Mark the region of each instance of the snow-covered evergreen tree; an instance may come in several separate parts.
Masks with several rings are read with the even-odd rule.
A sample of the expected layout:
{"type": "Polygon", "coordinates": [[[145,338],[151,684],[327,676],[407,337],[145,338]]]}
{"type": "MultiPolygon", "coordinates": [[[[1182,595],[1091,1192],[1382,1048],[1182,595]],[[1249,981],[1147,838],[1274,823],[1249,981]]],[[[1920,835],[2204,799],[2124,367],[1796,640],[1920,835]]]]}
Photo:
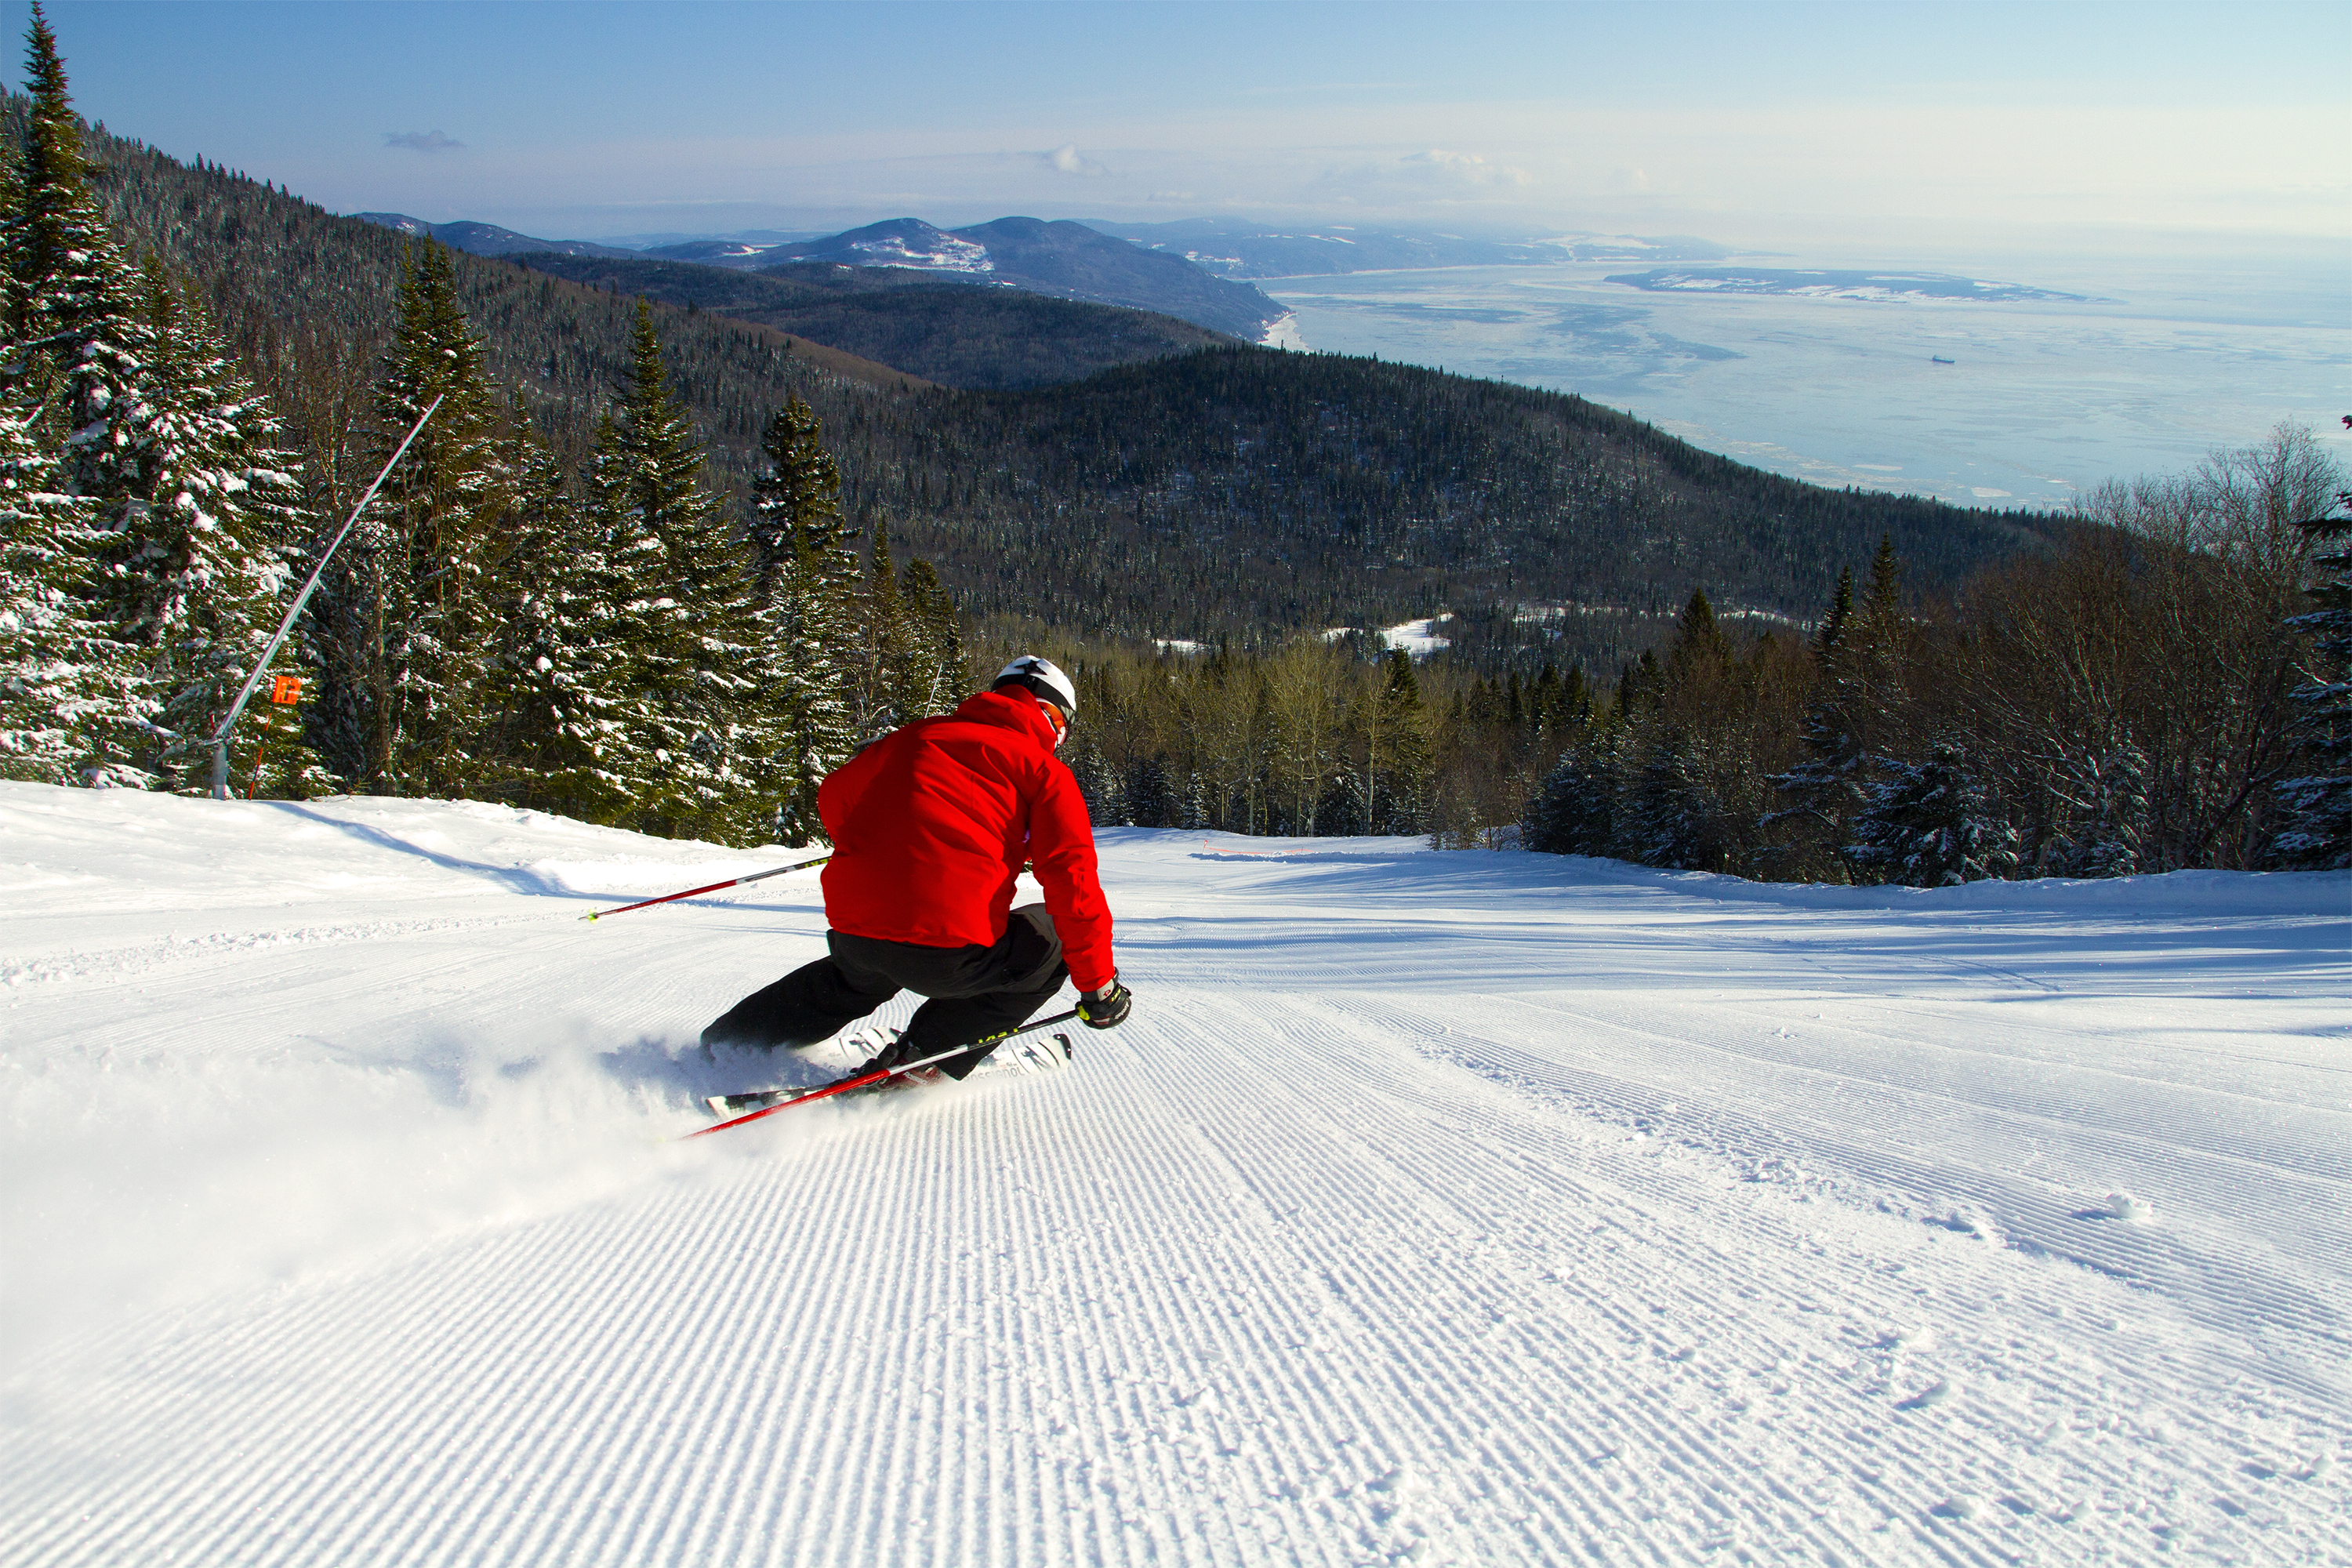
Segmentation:
{"type": "Polygon", "coordinates": [[[909,640],[886,520],[875,521],[858,602],[856,655],[851,673],[852,717],[862,740],[885,732],[905,721],[898,708],[909,640]]]}
{"type": "Polygon", "coordinates": [[[488,594],[499,628],[490,675],[492,722],[484,739],[485,779],[490,794],[589,821],[626,821],[634,808],[629,727],[624,720],[635,699],[628,651],[614,638],[618,606],[631,593],[606,557],[607,538],[565,491],[561,464],[531,431],[527,413],[519,405],[510,412],[500,467],[512,478],[513,499],[488,594]]]}
{"type": "Polygon", "coordinates": [[[748,574],[718,506],[702,486],[702,452],[684,410],[671,394],[649,307],[640,300],[635,326],[632,387],[626,400],[600,424],[590,483],[593,513],[606,539],[609,565],[626,584],[627,596],[616,606],[611,635],[629,658],[634,694],[617,717],[628,729],[637,824],[648,831],[731,839],[771,831],[782,773],[772,773],[779,740],[758,704],[753,664],[762,634],[748,574]]]}
{"type": "MultiPolygon", "coordinates": [[[[58,436],[72,435],[75,447],[67,478],[85,481],[103,476],[113,450],[110,416],[119,405],[136,402],[144,358],[140,342],[122,342],[126,330],[135,330],[135,279],[89,187],[80,121],[74,110],[54,34],[37,3],[26,35],[27,125],[0,225],[0,255],[5,262],[7,350],[0,357],[0,381],[58,415],[58,436]],[[86,362],[89,372],[70,396],[63,384],[65,372],[86,362]]],[[[105,485],[83,482],[76,494],[110,494],[105,485]]]]}
{"type": "Polygon", "coordinates": [[[2307,592],[2319,607],[2293,618],[2289,624],[2313,637],[2316,660],[2293,695],[2301,710],[2295,726],[2310,769],[2276,786],[2288,817],[2273,847],[2282,863],[2306,868],[2352,868],[2352,491],[2336,497],[2346,514],[2306,521],[2301,524],[2317,546],[2311,563],[2316,581],[2307,592]]]}
{"type": "Polygon", "coordinates": [[[2109,744],[2075,754],[2043,757],[2039,769],[2053,808],[2059,816],[2036,859],[2041,868],[2051,874],[2071,877],[2121,877],[2138,871],[2149,806],[2148,763],[2126,733],[2116,736],[2109,744]]]}
{"type": "MultiPolygon", "coordinates": [[[[143,415],[124,430],[145,453],[154,477],[151,493],[131,499],[120,536],[139,541],[137,553],[117,552],[118,572],[132,583],[138,612],[129,626],[152,657],[149,671],[163,729],[171,735],[156,763],[174,787],[199,792],[210,786],[210,739],[281,623],[294,584],[292,563],[310,527],[289,457],[275,447],[279,424],[226,353],[194,289],[174,289],[156,265],[150,264],[142,310],[157,357],[143,415]]],[[[331,785],[293,711],[265,700],[249,703],[230,740],[231,775],[248,794],[308,795],[331,785]]],[[[279,672],[301,674],[298,649],[290,645],[278,655],[279,672]]]]}
{"type": "Polygon", "coordinates": [[[1531,801],[1521,826],[1521,842],[1527,848],[1549,853],[1605,856],[1616,853],[1618,802],[1622,780],[1621,730],[1612,723],[1586,743],[1573,745],[1565,751],[1531,801]]]}
{"type": "Polygon", "coordinates": [[[956,605],[929,561],[911,558],[899,574],[898,599],[905,623],[900,668],[893,683],[893,706],[902,722],[950,710],[968,694],[970,681],[956,605]]]}
{"type": "Polygon", "coordinates": [[[1104,755],[1097,740],[1083,729],[1072,737],[1065,759],[1071,768],[1087,806],[1091,823],[1097,827],[1131,826],[1125,785],[1118,770],[1104,755]]]}
{"type": "Polygon", "coordinates": [[[488,581],[493,559],[505,546],[514,479],[502,462],[499,415],[484,367],[484,347],[457,301],[453,266],[447,250],[429,241],[408,252],[402,274],[399,324],[373,395],[373,420],[359,467],[372,478],[437,396],[441,403],[372,501],[359,531],[332,568],[317,616],[331,655],[326,722],[340,763],[368,788],[396,794],[464,795],[485,771],[478,752],[491,720],[487,652],[496,641],[488,581]]]}
{"type": "MultiPolygon", "coordinates": [[[[112,638],[134,650],[150,692],[130,702],[114,734],[145,722],[151,749],[129,769],[108,763],[117,783],[145,771],[188,789],[209,786],[208,739],[282,616],[286,556],[304,529],[288,459],[270,447],[278,428],[256,393],[230,364],[194,295],[179,293],[152,263],[143,279],[129,268],[89,192],[79,130],[51,30],[37,5],[26,42],[30,113],[9,212],[0,229],[8,282],[9,347],[0,353],[0,379],[25,401],[44,398],[63,441],[58,488],[87,503],[89,523],[102,533],[96,570],[74,595],[112,638]]],[[[232,759],[249,789],[321,782],[289,717],[267,706],[240,726],[232,759]],[[256,748],[268,761],[264,778],[254,777],[256,748]]]]}
{"type": "Polygon", "coordinates": [[[144,786],[152,778],[136,760],[152,752],[152,708],[142,659],[88,613],[88,593],[106,534],[92,526],[93,503],[62,494],[55,459],[43,449],[33,412],[13,397],[0,404],[0,777],[48,784],[144,786]]]}
{"type": "Polygon", "coordinates": [[[776,795],[772,837],[782,844],[814,844],[825,839],[815,795],[824,777],[850,755],[859,739],[852,714],[851,673],[856,656],[859,570],[839,511],[840,478],[814,414],[796,395],[771,418],[761,442],[766,468],[755,483],[750,532],[753,551],[754,591],[764,626],[758,703],[774,723],[776,795]]]}
{"type": "Polygon", "coordinates": [[[1729,847],[1719,804],[1711,796],[1683,736],[1664,730],[1652,737],[1642,753],[1639,770],[1617,822],[1616,855],[1641,864],[1674,869],[1727,870],[1729,847]]]}
{"type": "Polygon", "coordinates": [[[1124,791],[1128,821],[1135,826],[1154,828],[1173,826],[1180,813],[1179,796],[1172,786],[1165,756],[1158,753],[1136,757],[1127,770],[1124,791]]]}
{"type": "Polygon", "coordinates": [[[1196,831],[1209,826],[1209,807],[1206,785],[1199,773],[1195,773],[1186,776],[1175,826],[1189,831],[1196,831]]]}
{"type": "Polygon", "coordinates": [[[1809,754],[1795,767],[1769,780],[1781,805],[1760,818],[1759,825],[1777,841],[1767,856],[1781,874],[1807,879],[1844,876],[1844,868],[1836,850],[1847,838],[1845,825],[1860,804],[1864,782],[1862,737],[1844,711],[1842,700],[1851,696],[1851,687],[1842,679],[1845,633],[1853,614],[1853,581],[1851,567],[1843,569],[1832,605],[1817,630],[1811,648],[1815,672],[1815,690],[1800,734],[1809,754]]]}
{"type": "Polygon", "coordinates": [[[1867,787],[1863,806],[1854,818],[1846,857],[1860,873],[1874,879],[1922,887],[1949,886],[2011,875],[2017,868],[2017,832],[1999,813],[1983,785],[1969,769],[1965,752],[1956,742],[1938,742],[1925,762],[1879,758],[1878,777],[1867,787]]]}
{"type": "Polygon", "coordinates": [[[749,537],[752,547],[756,597],[764,604],[773,597],[780,580],[803,547],[815,552],[828,567],[840,567],[845,589],[856,577],[855,557],[844,551],[848,537],[840,510],[841,479],[835,460],[824,444],[819,416],[795,395],[771,416],[761,439],[765,468],[753,484],[749,537]]]}

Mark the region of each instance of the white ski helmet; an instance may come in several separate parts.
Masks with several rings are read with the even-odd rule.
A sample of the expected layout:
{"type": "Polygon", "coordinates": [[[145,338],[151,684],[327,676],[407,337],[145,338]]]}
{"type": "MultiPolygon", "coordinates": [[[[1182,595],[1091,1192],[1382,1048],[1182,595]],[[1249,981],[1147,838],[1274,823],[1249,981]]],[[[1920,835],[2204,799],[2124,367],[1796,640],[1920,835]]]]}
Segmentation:
{"type": "Polygon", "coordinates": [[[1025,654],[1015,658],[1001,670],[992,684],[992,688],[1002,688],[1009,684],[1021,686],[1038,697],[1052,702],[1060,709],[1066,721],[1076,717],[1077,701],[1074,685],[1067,676],[1051,661],[1037,656],[1025,654]]]}

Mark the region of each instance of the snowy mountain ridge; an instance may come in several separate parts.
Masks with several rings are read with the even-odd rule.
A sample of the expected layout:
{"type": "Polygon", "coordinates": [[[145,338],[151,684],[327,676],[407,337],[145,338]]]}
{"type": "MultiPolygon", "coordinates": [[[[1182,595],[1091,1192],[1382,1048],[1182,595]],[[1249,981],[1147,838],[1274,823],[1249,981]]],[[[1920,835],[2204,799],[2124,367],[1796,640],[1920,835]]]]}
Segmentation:
{"type": "Polygon", "coordinates": [[[12,1565],[184,1561],[659,1563],[1028,1560],[1180,1563],[1769,1559],[1857,1563],[2341,1560],[2351,1555],[2352,1098],[2344,1086],[2347,876],[2210,874],[1928,890],[1771,886],[1537,855],[1428,852],[1417,840],[1279,840],[1106,829],[1101,854],[1135,1020],[1078,1039],[1074,1070],[793,1115],[686,1145],[697,1093],[765,1074],[810,1082],[844,1065],[826,1048],[779,1066],[695,1055],[700,1023],[822,947],[815,873],[587,926],[583,911],[777,863],[783,853],[667,842],[488,805],[385,799],[231,803],[0,784],[0,1529],[12,1565]]]}
{"type": "Polygon", "coordinates": [[[1254,342],[1286,312],[1253,285],[1223,279],[1181,257],[1115,238],[1086,225],[1014,216],[953,230],[943,230],[915,217],[897,218],[813,240],[760,244],[707,241],[659,247],[645,253],[655,258],[748,268],[811,262],[858,268],[895,268],[992,282],[1067,299],[1155,310],[1254,342]]]}
{"type": "Polygon", "coordinates": [[[618,258],[636,254],[613,246],[581,240],[545,240],[492,225],[467,220],[436,225],[406,215],[391,213],[356,213],[353,217],[417,237],[428,237],[468,254],[494,257],[532,253],[551,253],[580,256],[618,258]]]}

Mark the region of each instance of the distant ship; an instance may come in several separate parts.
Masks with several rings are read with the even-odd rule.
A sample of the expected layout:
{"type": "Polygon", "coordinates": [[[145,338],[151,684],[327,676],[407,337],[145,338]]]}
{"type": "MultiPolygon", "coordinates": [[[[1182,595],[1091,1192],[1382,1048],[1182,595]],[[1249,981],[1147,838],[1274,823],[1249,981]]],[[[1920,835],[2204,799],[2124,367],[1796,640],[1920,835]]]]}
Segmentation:
{"type": "Polygon", "coordinates": [[[1931,363],[1942,364],[1950,364],[1958,363],[1953,359],[1931,354],[1931,363]]]}

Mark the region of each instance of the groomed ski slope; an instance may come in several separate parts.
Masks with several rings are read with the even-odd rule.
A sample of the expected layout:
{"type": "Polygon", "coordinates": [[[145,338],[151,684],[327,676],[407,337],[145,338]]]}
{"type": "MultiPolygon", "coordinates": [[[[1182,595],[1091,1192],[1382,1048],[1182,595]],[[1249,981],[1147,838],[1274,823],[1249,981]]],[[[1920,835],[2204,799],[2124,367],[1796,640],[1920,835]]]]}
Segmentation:
{"type": "Polygon", "coordinates": [[[387,801],[226,804],[0,784],[0,1560],[12,1565],[184,1563],[2311,1563],[2352,1562],[2352,879],[2211,875],[1927,891],[1769,887],[1538,856],[1425,852],[1417,843],[1106,832],[1103,860],[1137,1015],[1118,1032],[1076,1031],[1074,1070],[804,1110],[687,1144],[697,1094],[752,1075],[688,1055],[702,1022],[821,946],[815,873],[587,926],[579,912],[779,861],[477,805],[387,801]]]}

